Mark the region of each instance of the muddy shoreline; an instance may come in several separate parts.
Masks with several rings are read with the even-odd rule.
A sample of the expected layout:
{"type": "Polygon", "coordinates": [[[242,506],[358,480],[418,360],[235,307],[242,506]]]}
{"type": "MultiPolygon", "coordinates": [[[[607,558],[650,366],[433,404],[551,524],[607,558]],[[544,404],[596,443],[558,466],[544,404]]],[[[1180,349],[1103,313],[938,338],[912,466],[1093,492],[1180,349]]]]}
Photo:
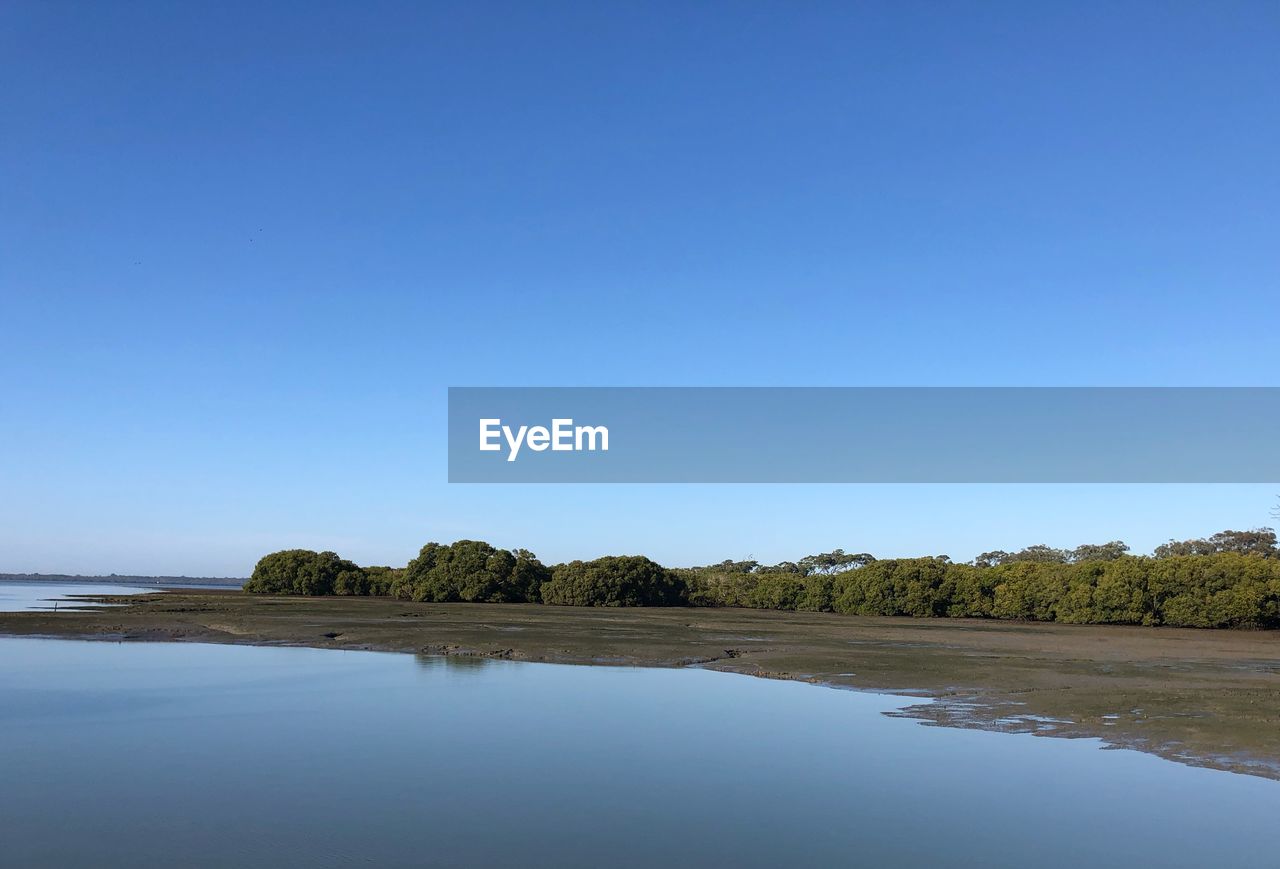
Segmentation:
{"type": "Polygon", "coordinates": [[[922,701],[893,714],[937,725],[1065,737],[1098,737],[1110,747],[1142,750],[1182,763],[1280,779],[1280,633],[1018,623],[960,619],[931,620],[731,609],[587,609],[525,605],[411,603],[374,598],[305,598],[254,596],[231,590],[178,590],[129,598],[92,596],[85,600],[124,604],[103,609],[0,613],[0,635],[122,641],[177,641],[347,649],[573,664],[700,668],[917,697],[922,701]]]}

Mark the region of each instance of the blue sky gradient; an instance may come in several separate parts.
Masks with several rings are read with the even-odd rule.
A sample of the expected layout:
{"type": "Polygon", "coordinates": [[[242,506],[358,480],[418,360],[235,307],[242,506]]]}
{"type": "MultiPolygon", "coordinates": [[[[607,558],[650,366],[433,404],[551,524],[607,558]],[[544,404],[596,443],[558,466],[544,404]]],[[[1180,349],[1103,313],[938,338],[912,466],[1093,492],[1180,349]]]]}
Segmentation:
{"type": "Polygon", "coordinates": [[[0,10],[0,564],[0,571],[246,574],[262,552],[292,546],[332,548],[363,563],[403,564],[424,541],[474,537],[532,549],[548,561],[636,551],[679,565],[746,556],[775,561],[837,546],[889,556],[1121,539],[1144,551],[1166,538],[1268,523],[1278,486],[450,486],[445,482],[447,385],[1276,385],[1280,246],[1280,7],[1270,3],[653,3],[89,4],[14,2],[0,10]]]}

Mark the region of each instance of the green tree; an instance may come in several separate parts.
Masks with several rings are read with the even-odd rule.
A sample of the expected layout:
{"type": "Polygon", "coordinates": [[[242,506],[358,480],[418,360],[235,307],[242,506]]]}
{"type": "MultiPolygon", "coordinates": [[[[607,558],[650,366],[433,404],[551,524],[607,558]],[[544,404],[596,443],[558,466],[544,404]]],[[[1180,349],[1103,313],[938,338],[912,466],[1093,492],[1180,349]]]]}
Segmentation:
{"type": "Polygon", "coordinates": [[[523,601],[541,602],[541,588],[551,577],[551,570],[540,562],[532,552],[526,549],[515,549],[512,553],[515,559],[509,583],[523,601]]]}
{"type": "Polygon", "coordinates": [[[397,575],[403,572],[403,568],[392,568],[388,566],[369,566],[353,571],[348,570],[340,573],[335,580],[333,594],[338,595],[377,596],[386,596],[390,593],[392,582],[397,575]]]}
{"type": "Polygon", "coordinates": [[[318,552],[301,549],[273,552],[259,560],[250,578],[244,587],[245,591],[253,593],[302,595],[315,596],[333,594],[340,576],[345,585],[355,581],[354,576],[360,574],[360,568],[352,562],[340,558],[333,552],[318,552]]]}
{"type": "Polygon", "coordinates": [[[1154,553],[1157,558],[1163,558],[1184,555],[1207,555],[1221,553],[1251,554],[1271,558],[1280,557],[1276,533],[1273,528],[1259,528],[1246,531],[1236,531],[1228,530],[1220,532],[1207,539],[1199,538],[1181,541],[1172,540],[1156,548],[1154,553]]]}
{"type": "Polygon", "coordinates": [[[527,550],[510,551],[496,548],[482,541],[462,540],[447,546],[429,542],[420,551],[419,556],[409,563],[401,580],[391,583],[395,595],[418,601],[445,602],[524,602],[537,600],[537,590],[547,575],[546,568],[527,550]]]}
{"type": "Polygon", "coordinates": [[[590,561],[576,561],[555,566],[550,580],[541,586],[541,599],[546,604],[578,606],[683,606],[688,601],[688,588],[682,576],[642,556],[607,556],[590,561]]]}
{"type": "Polygon", "coordinates": [[[1083,544],[1077,547],[1069,553],[1068,560],[1073,563],[1096,561],[1113,561],[1125,555],[1129,550],[1129,546],[1122,541],[1117,540],[1102,544],[1083,544]]]}
{"type": "Polygon", "coordinates": [[[1058,564],[1065,563],[1068,559],[1068,554],[1065,550],[1053,548],[1043,544],[1029,546],[1008,556],[1004,563],[1028,562],[1058,564]]]}
{"type": "Polygon", "coordinates": [[[875,561],[875,557],[868,553],[848,554],[841,549],[837,549],[830,552],[807,556],[801,559],[797,565],[801,573],[807,576],[818,575],[828,575],[842,572],[858,568],[875,561]]]}
{"type": "Polygon", "coordinates": [[[747,605],[754,608],[798,611],[806,592],[807,578],[791,573],[770,573],[761,576],[747,597],[747,605]]]}

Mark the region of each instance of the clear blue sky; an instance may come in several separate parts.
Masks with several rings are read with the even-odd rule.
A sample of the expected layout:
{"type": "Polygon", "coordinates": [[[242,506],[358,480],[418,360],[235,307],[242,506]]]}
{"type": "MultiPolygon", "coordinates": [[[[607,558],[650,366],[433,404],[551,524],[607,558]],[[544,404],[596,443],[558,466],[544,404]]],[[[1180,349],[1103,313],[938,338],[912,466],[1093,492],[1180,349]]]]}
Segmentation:
{"type": "Polygon", "coordinates": [[[456,385],[1277,385],[1280,283],[1280,7],[1273,3],[221,3],[217,4],[16,2],[0,11],[0,571],[247,574],[260,553],[286,547],[332,548],[361,562],[403,564],[424,541],[474,537],[535,550],[545,561],[639,551],[676,565],[749,555],[773,561],[839,546],[886,555],[946,552],[965,559],[986,548],[1123,539],[1142,551],[1167,538],[1268,523],[1277,487],[793,486],[449,486],[445,481],[445,387],[456,385]]]}

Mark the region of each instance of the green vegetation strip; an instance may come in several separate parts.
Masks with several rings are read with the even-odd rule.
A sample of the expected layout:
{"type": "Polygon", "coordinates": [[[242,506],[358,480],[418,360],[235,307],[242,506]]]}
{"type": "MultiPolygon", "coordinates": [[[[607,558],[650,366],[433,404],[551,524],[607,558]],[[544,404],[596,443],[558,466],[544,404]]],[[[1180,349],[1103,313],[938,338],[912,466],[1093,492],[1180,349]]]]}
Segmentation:
{"type": "Polygon", "coordinates": [[[264,594],[384,596],[416,602],[537,603],[582,606],[725,606],[862,615],[1004,619],[1077,624],[1113,624],[1215,628],[1280,628],[1280,551],[1271,528],[1243,532],[1227,531],[1206,539],[1169,542],[1150,556],[1132,556],[1120,541],[1065,550],[1036,545],[1016,553],[988,552],[969,563],[957,563],[944,556],[879,560],[868,554],[849,555],[840,550],[768,567],[751,561],[673,570],[642,556],[613,556],[546,567],[528,549],[502,550],[480,541],[463,540],[447,545],[429,542],[405,568],[361,567],[330,552],[287,550],[262,557],[244,590],[264,594]]]}

